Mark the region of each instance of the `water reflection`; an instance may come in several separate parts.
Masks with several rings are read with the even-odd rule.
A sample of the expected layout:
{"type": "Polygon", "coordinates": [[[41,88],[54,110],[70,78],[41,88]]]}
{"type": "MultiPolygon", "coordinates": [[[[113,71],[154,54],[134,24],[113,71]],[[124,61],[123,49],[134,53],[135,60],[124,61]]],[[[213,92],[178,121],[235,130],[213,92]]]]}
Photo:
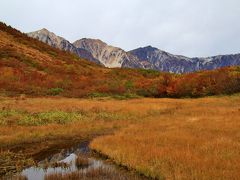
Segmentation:
{"type": "Polygon", "coordinates": [[[44,160],[39,162],[37,167],[31,167],[26,169],[21,172],[21,175],[27,177],[28,180],[43,180],[45,176],[52,174],[58,173],[65,174],[77,171],[81,171],[85,173],[94,169],[101,168],[111,169],[115,169],[115,165],[109,164],[100,159],[97,159],[93,157],[90,157],[88,145],[89,144],[85,143],[83,144],[82,144],[77,147],[65,150],[63,150],[59,153],[53,155],[44,160]],[[76,165],[76,160],[78,155],[80,155],[86,157],[89,161],[89,165],[84,167],[82,167],[79,169],[76,165]]]}

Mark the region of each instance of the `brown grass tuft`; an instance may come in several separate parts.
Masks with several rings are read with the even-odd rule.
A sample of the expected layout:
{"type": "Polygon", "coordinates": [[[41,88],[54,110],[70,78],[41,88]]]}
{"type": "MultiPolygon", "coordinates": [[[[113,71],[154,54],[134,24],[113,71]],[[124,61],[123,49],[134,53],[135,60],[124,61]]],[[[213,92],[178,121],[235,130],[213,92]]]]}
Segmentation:
{"type": "Polygon", "coordinates": [[[88,158],[83,156],[84,155],[78,155],[75,162],[76,167],[79,169],[88,167],[90,164],[90,162],[88,158]]]}
{"type": "Polygon", "coordinates": [[[141,179],[140,177],[132,175],[127,175],[123,173],[115,171],[115,170],[107,168],[98,168],[94,169],[94,168],[89,170],[86,172],[82,171],[78,171],[71,173],[67,174],[55,173],[57,174],[52,174],[45,176],[45,180],[74,180],[78,179],[85,180],[127,180],[125,179],[132,180],[136,180],[141,179]]]}

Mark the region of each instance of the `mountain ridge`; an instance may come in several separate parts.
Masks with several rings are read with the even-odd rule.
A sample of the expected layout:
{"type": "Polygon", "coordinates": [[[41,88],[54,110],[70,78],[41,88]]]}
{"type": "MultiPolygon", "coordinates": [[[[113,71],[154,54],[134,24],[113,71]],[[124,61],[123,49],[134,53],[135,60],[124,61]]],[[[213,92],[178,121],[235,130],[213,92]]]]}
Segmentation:
{"type": "Polygon", "coordinates": [[[79,57],[84,58],[109,68],[130,68],[151,69],[164,72],[176,73],[180,74],[183,73],[187,73],[204,70],[210,70],[228,66],[233,66],[240,65],[240,54],[219,55],[215,56],[205,57],[194,57],[192,58],[181,55],[175,55],[165,51],[159,49],[150,45],[143,47],[138,48],[130,51],[126,51],[118,47],[111,46],[99,39],[83,38],[71,43],[62,37],[58,36],[44,28],[40,30],[26,34],[29,36],[35,38],[52,46],[63,50],[72,52],[78,55],[79,57]]]}
{"type": "Polygon", "coordinates": [[[106,68],[90,61],[79,57],[75,54],[71,53],[52,47],[47,44],[26,35],[6,24],[0,22],[0,93],[9,96],[15,96],[20,94],[24,94],[32,96],[54,96],[56,95],[70,97],[98,97],[103,95],[133,97],[139,96],[148,97],[196,97],[225,94],[232,94],[240,91],[240,66],[223,68],[215,70],[207,71],[203,71],[179,75],[151,70],[142,69],[118,68],[106,68]]]}
{"type": "Polygon", "coordinates": [[[92,53],[93,57],[97,59],[107,67],[112,68],[119,67],[138,68],[143,68],[143,66],[137,61],[135,57],[132,57],[132,55],[127,53],[127,52],[120,48],[109,45],[106,43],[98,39],[83,38],[78,40],[73,43],[74,46],[78,48],[82,48],[92,53]]]}
{"type": "Polygon", "coordinates": [[[86,59],[87,59],[98,64],[101,64],[98,60],[93,57],[92,54],[85,50],[80,48],[76,48],[74,45],[64,38],[60,36],[59,36],[54,33],[50,31],[45,28],[43,28],[40,30],[28,33],[27,34],[28,36],[39,40],[53,47],[58,48],[62,50],[71,52],[76,54],[80,57],[86,59]]]}
{"type": "Polygon", "coordinates": [[[150,46],[140,48],[130,51],[133,55],[137,56],[140,61],[148,63],[151,66],[147,68],[162,71],[176,73],[186,73],[203,70],[210,70],[223,67],[236,65],[240,65],[240,54],[221,55],[209,57],[204,58],[204,57],[197,58],[199,57],[190,58],[182,55],[174,55],[170,53],[166,52],[150,46]]]}

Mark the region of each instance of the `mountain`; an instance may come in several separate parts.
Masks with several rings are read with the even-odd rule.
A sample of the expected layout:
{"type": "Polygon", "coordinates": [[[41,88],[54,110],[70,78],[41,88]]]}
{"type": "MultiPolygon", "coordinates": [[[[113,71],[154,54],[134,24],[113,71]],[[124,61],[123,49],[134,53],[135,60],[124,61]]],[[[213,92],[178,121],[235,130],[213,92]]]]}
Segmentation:
{"type": "Polygon", "coordinates": [[[72,52],[78,55],[79,57],[87,59],[96,63],[104,65],[105,67],[114,68],[118,67],[125,68],[133,68],[150,69],[164,72],[179,73],[177,74],[193,72],[203,70],[211,70],[223,67],[240,65],[240,54],[230,55],[225,55],[202,58],[194,57],[196,58],[191,58],[184,56],[178,55],[174,55],[151,46],[140,48],[127,52],[120,48],[111,46],[100,40],[96,39],[91,39],[85,38],[75,41],[73,44],[63,38],[58,36],[51,32],[46,29],[42,29],[28,34],[28,36],[35,38],[50,45],[51,46],[63,50],[72,52]]]}
{"type": "Polygon", "coordinates": [[[74,42],[73,45],[78,48],[81,48],[86,50],[92,54],[94,58],[98,59],[105,67],[113,68],[116,67],[135,68],[143,68],[143,67],[136,57],[128,53],[121,49],[116,47],[110,46],[100,40],[96,39],[90,39],[84,38],[74,42]]]}
{"type": "Polygon", "coordinates": [[[58,36],[44,28],[43,29],[33,32],[27,33],[28,36],[39,40],[50,45],[50,46],[61,49],[62,50],[73,52],[77,54],[77,48],[70,43],[70,42],[63,38],[59,36],[58,36]]]}
{"type": "MultiPolygon", "coordinates": [[[[71,53],[52,47],[47,44],[26,35],[15,29],[0,22],[0,95],[15,96],[21,94],[26,94],[30,96],[52,96],[56,95],[70,97],[78,97],[110,95],[128,97],[140,96],[151,97],[196,97],[209,95],[230,94],[240,92],[240,67],[230,67],[207,71],[203,71],[179,75],[144,69],[114,68],[106,68],[79,57],[75,54],[71,53]]],[[[131,66],[138,65],[131,59],[136,59],[138,64],[139,63],[151,66],[154,61],[150,62],[149,55],[157,50],[154,48],[149,47],[137,52],[133,55],[118,48],[110,47],[106,45],[99,50],[99,54],[103,53],[105,56],[109,55],[113,60],[116,55],[114,52],[118,53],[127,60],[121,62],[121,66],[131,66]],[[104,53],[109,50],[108,48],[115,50],[110,53],[104,53]]],[[[225,62],[225,58],[231,58],[234,63],[236,58],[234,55],[229,57],[221,56],[213,57],[208,59],[209,62],[216,62],[221,65],[222,61],[225,62]]],[[[52,37],[47,39],[53,45],[59,45],[59,40],[52,37]]],[[[189,60],[184,57],[171,55],[176,58],[184,59],[182,61],[200,61],[193,59],[189,60]]],[[[167,58],[172,54],[162,52],[158,52],[167,58]]],[[[92,46],[97,50],[93,42],[92,46]]],[[[156,59],[156,68],[158,59],[156,59]]],[[[94,55],[97,57],[105,57],[94,55]]]]}
{"type": "MultiPolygon", "coordinates": [[[[79,57],[75,54],[54,47],[60,47],[59,45],[64,39],[55,36],[45,30],[43,36],[41,31],[37,37],[38,37],[51,44],[51,46],[36,39],[32,38],[9,26],[0,22],[0,95],[15,96],[21,94],[25,94],[31,96],[51,96],[58,95],[68,97],[78,97],[112,95],[121,95],[134,96],[138,95],[145,96],[157,96],[158,90],[151,90],[162,82],[158,80],[165,74],[158,72],[151,72],[134,69],[106,68],[79,57]]],[[[77,48],[77,50],[87,52],[90,57],[89,52],[81,48],[77,48]]]]}
{"type": "Polygon", "coordinates": [[[80,48],[76,48],[75,46],[65,39],[51,32],[44,28],[43,29],[33,32],[27,33],[28,36],[39,40],[55,48],[58,48],[62,50],[71,52],[76,54],[80,57],[94,62],[98,64],[101,64],[98,60],[93,57],[92,54],[85,50],[80,48]]]}
{"type": "Polygon", "coordinates": [[[143,64],[145,68],[150,69],[152,69],[160,71],[176,73],[185,73],[197,71],[202,70],[210,70],[228,66],[231,66],[240,65],[240,54],[230,55],[218,56],[203,58],[191,58],[183,56],[170,54],[171,53],[166,52],[150,46],[146,46],[148,47],[140,48],[136,49],[129,52],[131,54],[137,57],[142,64],[143,64]]]}
{"type": "Polygon", "coordinates": [[[116,47],[110,46],[100,40],[90,39],[85,38],[78,40],[72,44],[68,41],[62,37],[58,36],[44,28],[43,29],[33,32],[27,33],[28,36],[39,40],[53,47],[58,48],[62,50],[69,51],[76,54],[80,57],[95,62],[95,63],[104,65],[105,67],[114,68],[118,67],[133,68],[145,68],[141,64],[136,57],[129,53],[128,53],[121,49],[116,47]]]}
{"type": "Polygon", "coordinates": [[[191,59],[183,56],[179,56],[173,55],[164,51],[162,51],[156,48],[149,46],[143,48],[139,48],[135,50],[130,51],[129,53],[137,57],[142,64],[144,64],[144,67],[148,69],[152,69],[166,72],[179,73],[188,72],[192,71],[194,67],[193,63],[191,59]]]}

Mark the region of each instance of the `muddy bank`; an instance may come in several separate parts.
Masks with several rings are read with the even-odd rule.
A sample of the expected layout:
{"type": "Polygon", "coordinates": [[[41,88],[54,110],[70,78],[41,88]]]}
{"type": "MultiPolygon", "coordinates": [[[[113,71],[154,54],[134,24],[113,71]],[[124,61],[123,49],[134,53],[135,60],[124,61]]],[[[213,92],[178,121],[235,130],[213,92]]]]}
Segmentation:
{"type": "Polygon", "coordinates": [[[110,163],[115,165],[116,166],[120,169],[126,172],[130,172],[134,174],[141,179],[147,180],[151,179],[155,179],[157,178],[153,178],[148,176],[140,171],[138,171],[135,169],[129,167],[121,163],[119,163],[113,160],[112,158],[105,154],[101,152],[95,150],[91,150],[91,153],[95,155],[94,156],[106,161],[110,162],[110,163]]]}

